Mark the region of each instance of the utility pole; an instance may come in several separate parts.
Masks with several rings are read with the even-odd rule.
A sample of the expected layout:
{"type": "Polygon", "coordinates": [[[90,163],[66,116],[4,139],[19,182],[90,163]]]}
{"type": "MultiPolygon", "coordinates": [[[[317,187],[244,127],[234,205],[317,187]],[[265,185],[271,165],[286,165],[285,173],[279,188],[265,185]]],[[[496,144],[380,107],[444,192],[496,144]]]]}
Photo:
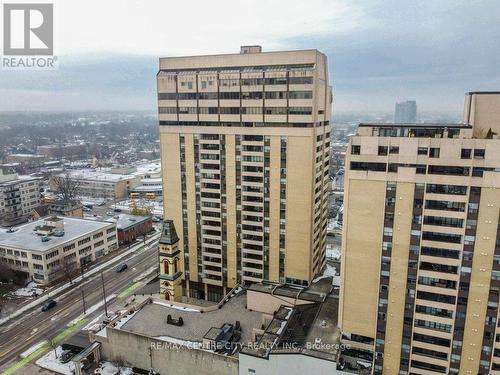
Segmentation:
{"type": "Polygon", "coordinates": [[[102,283],[103,297],[104,301],[105,313],[106,317],[108,317],[107,306],[106,298],[105,287],[104,282],[103,273],[101,270],[101,279],[102,283]]]}
{"type": "Polygon", "coordinates": [[[82,293],[83,309],[83,314],[86,315],[86,308],[85,301],[85,297],[83,289],[82,288],[82,293]]]}

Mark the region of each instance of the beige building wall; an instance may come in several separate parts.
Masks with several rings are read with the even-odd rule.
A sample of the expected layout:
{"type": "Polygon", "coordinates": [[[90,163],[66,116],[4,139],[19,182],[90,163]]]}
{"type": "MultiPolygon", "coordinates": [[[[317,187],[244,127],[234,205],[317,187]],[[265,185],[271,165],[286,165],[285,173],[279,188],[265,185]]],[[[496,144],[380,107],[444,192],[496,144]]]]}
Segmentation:
{"type": "Polygon", "coordinates": [[[325,260],[330,130],[332,91],[328,84],[328,70],[325,56],[315,50],[260,53],[251,48],[251,53],[171,58],[161,58],[157,79],[165,218],[173,218],[180,240],[179,247],[184,253],[183,259],[190,261],[184,268],[185,294],[195,293],[213,296],[227,291],[241,281],[254,282],[266,279],[278,282],[307,283],[323,268],[325,260]]]}
{"type": "Polygon", "coordinates": [[[403,321],[400,317],[404,316],[407,281],[409,252],[413,210],[415,185],[413,183],[399,182],[396,188],[396,199],[393,228],[393,242],[391,256],[390,278],[388,295],[387,316],[384,356],[384,373],[390,374],[392,373],[397,374],[400,366],[401,344],[401,340],[403,333],[403,321]]]}
{"type": "Polygon", "coordinates": [[[464,115],[464,122],[474,126],[474,137],[479,138],[485,138],[487,135],[490,129],[495,133],[497,138],[500,137],[500,122],[498,121],[500,117],[500,92],[470,92],[465,96],[464,115]]]}
{"type": "Polygon", "coordinates": [[[489,289],[490,283],[499,221],[500,205],[500,188],[483,188],[481,193],[480,208],[478,216],[478,227],[476,233],[476,238],[469,291],[469,302],[467,306],[466,322],[465,323],[462,356],[460,373],[467,374],[475,374],[479,372],[479,366],[480,362],[484,331],[484,325],[488,303],[489,289]]]}
{"type": "Polygon", "coordinates": [[[380,271],[380,260],[382,245],[382,232],[384,220],[385,194],[385,181],[366,181],[355,179],[348,179],[344,212],[348,212],[344,219],[342,262],[342,290],[339,317],[340,328],[343,331],[369,337],[375,337],[376,331],[379,279],[380,271]]]}
{"type": "MultiPolygon", "coordinates": [[[[498,367],[485,370],[488,363],[500,365],[500,355],[494,352],[494,348],[500,349],[500,343],[491,332],[492,309],[498,309],[499,280],[498,261],[498,227],[500,211],[500,149],[499,140],[473,138],[474,128],[464,125],[428,126],[429,131],[436,131],[435,136],[417,136],[408,132],[406,136],[382,136],[382,130],[391,126],[387,124],[363,124],[358,129],[357,135],[351,138],[346,159],[347,172],[345,185],[344,218],[339,324],[344,333],[366,337],[345,340],[357,349],[372,353],[382,367],[374,373],[398,374],[401,369],[417,374],[457,373],[470,374],[499,373],[498,367]],[[390,256],[390,271],[386,319],[377,318],[381,269],[382,241],[384,230],[384,198],[388,181],[396,184],[396,192],[390,256]],[[397,170],[376,170],[375,162],[386,167],[392,163],[398,164],[397,170]],[[453,189],[465,188],[464,193],[431,191],[448,186],[453,189]],[[417,187],[423,191],[422,199],[415,200],[414,192],[417,187]],[[442,220],[441,224],[424,221],[430,217],[442,220]],[[446,238],[438,238],[433,236],[461,236],[456,241],[446,238]],[[410,266],[409,259],[413,260],[412,277],[414,281],[410,283],[410,266]],[[433,370],[421,366],[439,366],[444,371],[433,370]],[[429,201],[438,202],[441,206],[426,206],[429,201]],[[427,335],[427,339],[414,338],[415,334],[427,335]],[[430,342],[432,338],[444,340],[439,344],[430,342]],[[415,297],[406,299],[409,288],[415,297]],[[475,201],[480,190],[480,199],[477,209],[475,201]],[[464,324],[463,336],[457,324],[464,324]],[[397,151],[383,153],[385,147],[397,151]],[[462,313],[462,303],[467,303],[466,311],[462,313]],[[431,149],[440,150],[431,157],[431,149]],[[403,359],[410,365],[405,369],[403,359]],[[468,170],[457,172],[465,166],[468,170]]],[[[413,125],[416,131],[421,131],[425,125],[413,125]]],[[[475,113],[476,118],[484,118],[482,113],[475,113]]],[[[494,124],[490,118],[485,123],[494,124]]]]}

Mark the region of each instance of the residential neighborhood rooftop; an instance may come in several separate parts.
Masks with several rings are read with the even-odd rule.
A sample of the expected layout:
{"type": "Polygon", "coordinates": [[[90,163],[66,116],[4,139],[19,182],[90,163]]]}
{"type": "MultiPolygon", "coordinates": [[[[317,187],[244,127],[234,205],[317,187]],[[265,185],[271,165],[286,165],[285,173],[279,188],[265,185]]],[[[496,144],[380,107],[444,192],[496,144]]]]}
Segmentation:
{"type": "Polygon", "coordinates": [[[26,249],[43,252],[49,250],[90,233],[111,226],[112,223],[84,219],[65,217],[58,217],[64,222],[64,235],[60,237],[54,236],[48,236],[49,240],[42,243],[42,236],[36,233],[37,227],[43,227],[46,223],[46,218],[42,218],[14,228],[12,230],[4,229],[0,229],[0,246],[11,247],[22,249],[26,249]]]}

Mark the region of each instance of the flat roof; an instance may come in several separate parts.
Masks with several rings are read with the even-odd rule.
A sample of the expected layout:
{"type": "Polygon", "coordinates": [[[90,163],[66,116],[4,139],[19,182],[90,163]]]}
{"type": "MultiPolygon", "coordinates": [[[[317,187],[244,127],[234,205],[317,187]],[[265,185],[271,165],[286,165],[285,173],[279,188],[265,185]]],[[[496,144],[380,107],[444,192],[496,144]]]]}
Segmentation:
{"type": "Polygon", "coordinates": [[[95,231],[109,227],[113,223],[84,219],[65,217],[59,217],[64,222],[64,236],[60,237],[53,236],[49,236],[50,241],[44,242],[40,241],[42,237],[35,232],[35,227],[44,225],[45,221],[48,217],[45,217],[14,228],[14,232],[10,233],[5,229],[0,230],[0,247],[10,247],[28,251],[35,251],[44,252],[73,241],[95,231]]]}
{"type": "MultiPolygon", "coordinates": [[[[137,176],[130,174],[119,174],[111,173],[110,169],[101,170],[81,169],[69,172],[69,177],[74,179],[81,180],[95,181],[108,182],[117,182],[125,180],[135,179],[137,176]]],[[[62,174],[61,177],[65,177],[62,174]]]]}
{"type": "Polygon", "coordinates": [[[472,128],[472,126],[464,123],[359,123],[358,127],[420,127],[424,128],[427,127],[432,128],[436,127],[441,128],[472,128]]]}
{"type": "Polygon", "coordinates": [[[292,307],[281,305],[255,346],[244,348],[242,352],[246,354],[267,358],[270,354],[291,353],[299,353],[331,361],[336,361],[338,356],[340,340],[340,330],[338,326],[338,296],[330,295],[321,303],[302,304],[292,307]]]}
{"type": "Polygon", "coordinates": [[[500,93],[500,91],[472,91],[467,93],[469,94],[467,95],[477,95],[475,94],[484,95],[499,95],[500,93]]]}
{"type": "Polygon", "coordinates": [[[148,216],[138,216],[127,214],[117,214],[118,218],[116,219],[115,217],[105,220],[108,222],[112,223],[116,223],[117,229],[120,230],[125,230],[134,226],[152,219],[148,216]]]}
{"type": "Polygon", "coordinates": [[[280,296],[303,300],[311,302],[320,302],[332,291],[332,277],[323,277],[314,282],[314,281],[307,287],[296,286],[287,284],[280,284],[268,282],[263,282],[255,283],[249,286],[248,290],[280,296]]]}
{"type": "Polygon", "coordinates": [[[145,305],[131,318],[118,329],[160,339],[163,337],[168,337],[193,342],[202,342],[205,335],[213,328],[218,328],[227,323],[234,324],[239,320],[242,328],[242,334],[240,342],[252,342],[252,329],[262,326],[262,313],[251,311],[246,309],[246,293],[243,292],[233,297],[219,309],[212,311],[201,313],[192,309],[184,310],[178,307],[174,308],[169,306],[169,301],[155,300],[151,303],[145,305]],[[166,317],[170,314],[174,320],[182,316],[184,324],[180,327],[166,323],[166,317]]]}

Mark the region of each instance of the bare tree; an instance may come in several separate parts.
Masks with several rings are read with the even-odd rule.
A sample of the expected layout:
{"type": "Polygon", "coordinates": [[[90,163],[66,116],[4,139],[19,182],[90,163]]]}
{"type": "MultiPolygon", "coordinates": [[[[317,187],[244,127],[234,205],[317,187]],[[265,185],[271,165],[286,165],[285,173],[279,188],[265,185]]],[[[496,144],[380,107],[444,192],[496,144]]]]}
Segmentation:
{"type": "Polygon", "coordinates": [[[64,201],[71,201],[75,198],[80,186],[80,181],[70,178],[69,174],[62,176],[53,176],[52,178],[54,183],[56,187],[56,194],[64,201]]]}
{"type": "Polygon", "coordinates": [[[71,285],[73,278],[74,274],[75,275],[78,268],[77,263],[74,259],[70,259],[70,257],[66,256],[63,261],[62,270],[62,272],[64,276],[64,278],[70,282],[71,285]]]}
{"type": "Polygon", "coordinates": [[[5,263],[1,262],[0,263],[0,281],[3,282],[9,282],[14,281],[15,277],[15,274],[13,270],[8,267],[5,263]]]}

